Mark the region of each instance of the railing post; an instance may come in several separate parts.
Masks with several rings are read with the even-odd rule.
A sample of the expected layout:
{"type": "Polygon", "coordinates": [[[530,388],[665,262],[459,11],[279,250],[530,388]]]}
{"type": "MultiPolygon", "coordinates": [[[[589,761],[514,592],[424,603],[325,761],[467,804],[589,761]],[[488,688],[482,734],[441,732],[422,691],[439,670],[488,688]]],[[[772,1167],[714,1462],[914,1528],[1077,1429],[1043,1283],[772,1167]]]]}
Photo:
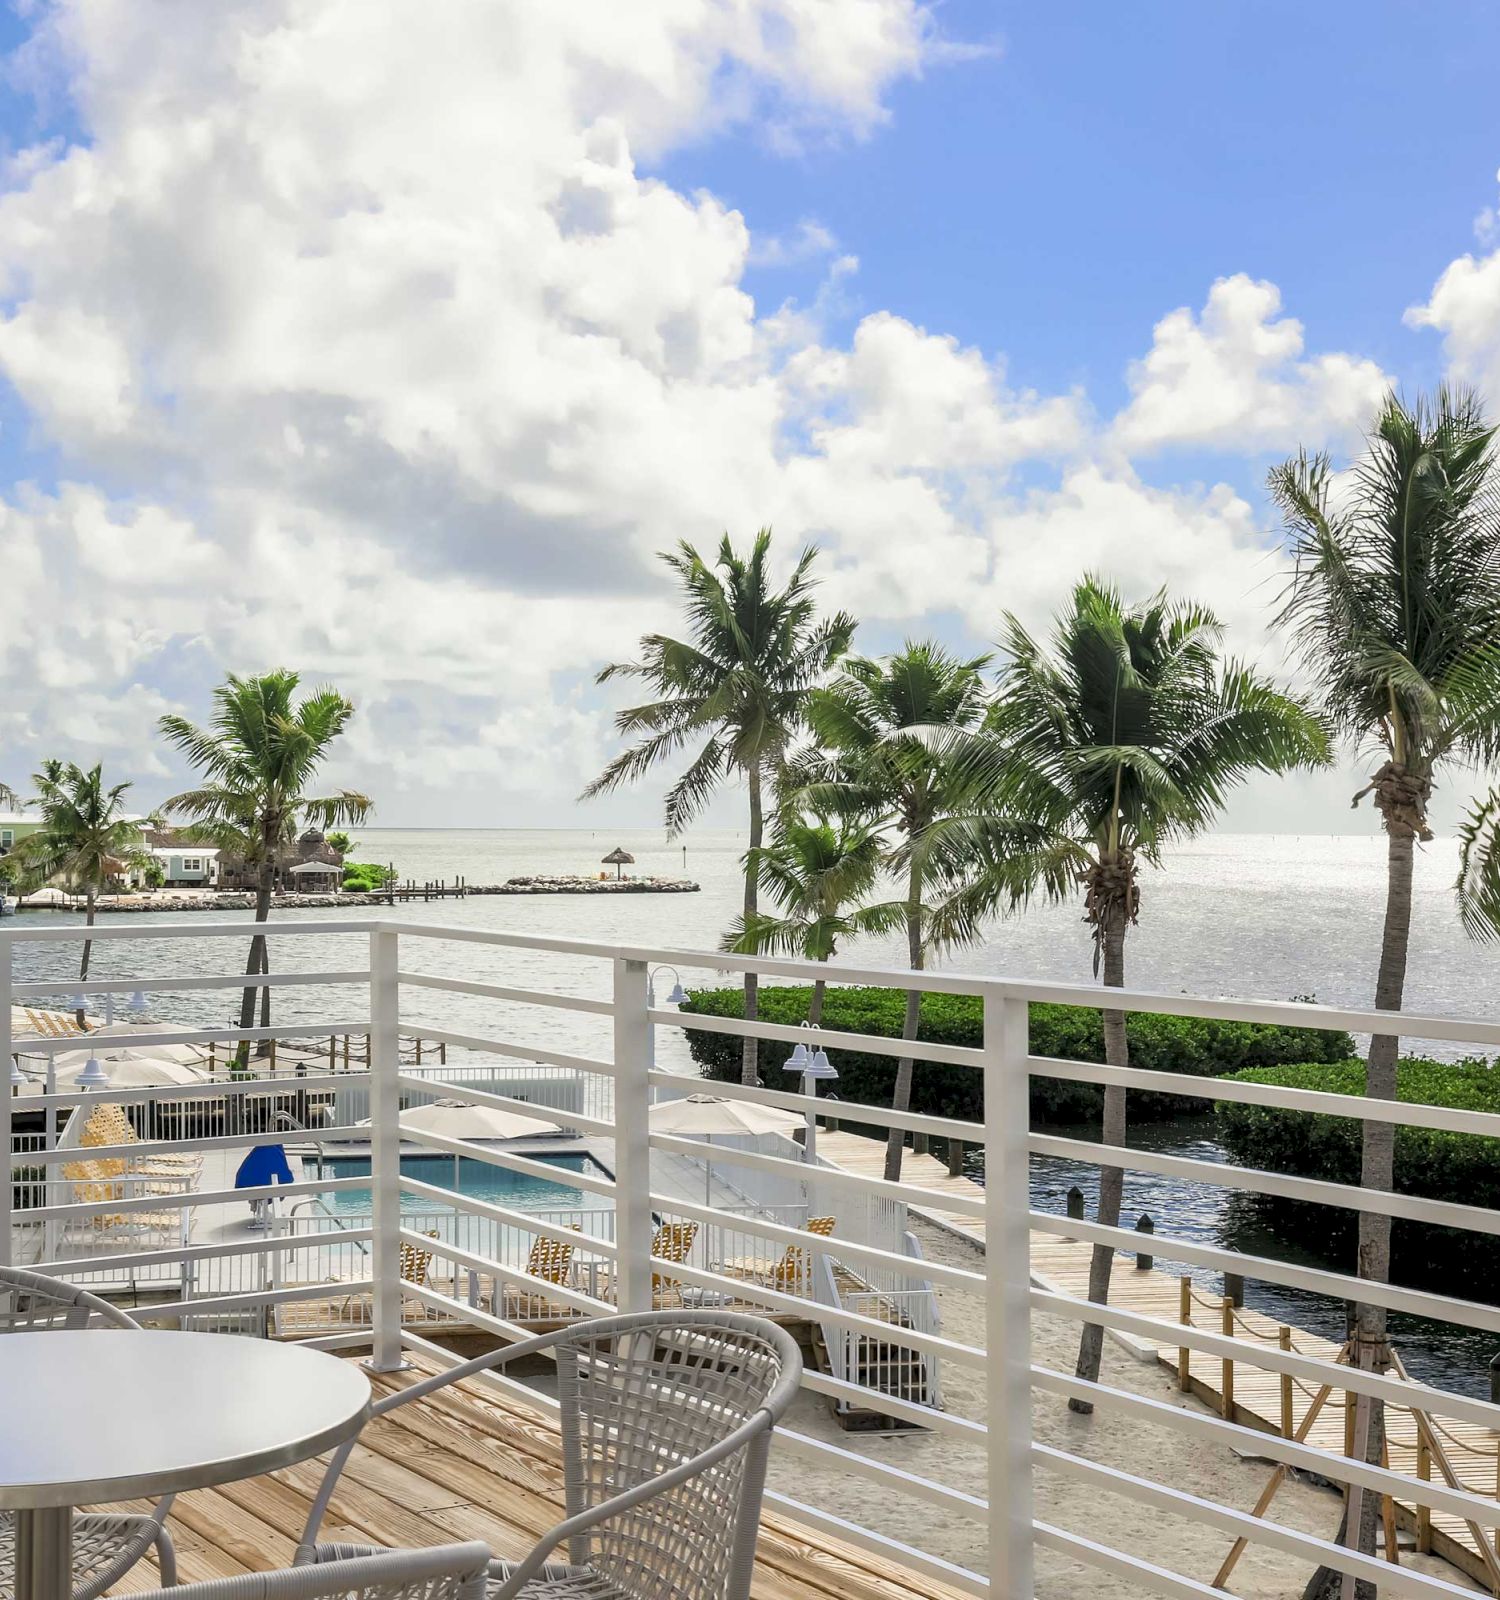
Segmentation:
{"type": "Polygon", "coordinates": [[[1032,1426],[1030,1330],[1029,1123],[1029,1009],[1026,1000],[1008,997],[998,986],[987,986],[984,995],[984,1067],[986,1276],[988,1497],[990,1512],[990,1593],[997,1600],[1031,1600],[1033,1589],[1032,1426]]]}
{"type": "Polygon", "coordinates": [[[616,1306],[620,1313],[650,1311],[653,1305],[651,1255],[652,1228],[649,1129],[649,1072],[648,969],[644,962],[619,958],[613,964],[613,1028],[616,1218],[616,1306]]]}
{"type": "MultiPolygon", "coordinates": [[[[0,1071],[4,1074],[0,1086],[0,1150],[3,1154],[3,1181],[0,1185],[0,1266],[12,1265],[12,1211],[14,1184],[14,1163],[12,1157],[12,1114],[14,1089],[9,1081],[12,1064],[11,1012],[13,976],[13,938],[7,934],[0,934],[0,1071]]],[[[44,1180],[42,1187],[43,1203],[48,1199],[48,1187],[44,1180]]],[[[44,1163],[44,1173],[50,1177],[51,1167],[44,1163]]]]}
{"type": "Polygon", "coordinates": [[[371,1256],[372,1270],[373,1349],[370,1365],[373,1371],[387,1372],[401,1369],[401,1289],[399,1263],[401,1195],[399,1176],[399,1032],[398,935],[394,928],[379,928],[370,933],[370,1012],[369,1067],[373,1232],[371,1256]]]}

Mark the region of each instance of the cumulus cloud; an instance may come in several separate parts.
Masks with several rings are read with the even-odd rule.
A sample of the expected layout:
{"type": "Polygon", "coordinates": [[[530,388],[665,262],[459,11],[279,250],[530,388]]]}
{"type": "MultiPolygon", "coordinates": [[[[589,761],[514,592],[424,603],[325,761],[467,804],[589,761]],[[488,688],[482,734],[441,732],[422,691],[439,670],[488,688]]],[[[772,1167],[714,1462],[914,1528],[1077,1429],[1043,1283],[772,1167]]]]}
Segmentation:
{"type": "Polygon", "coordinates": [[[1468,253],[1454,260],[1441,274],[1426,303],[1410,308],[1405,315],[1409,326],[1434,329],[1442,335],[1450,374],[1457,379],[1478,385],[1492,395],[1500,394],[1500,249],[1480,258],[1468,253]]]}
{"type": "Polygon", "coordinates": [[[1115,423],[1115,438],[1126,451],[1141,452],[1184,447],[1202,447],[1243,452],[1290,448],[1306,438],[1352,440],[1390,381],[1376,363],[1337,352],[1303,359],[1304,333],[1301,321],[1281,315],[1281,293],[1274,284],[1239,274],[1215,282],[1200,314],[1179,307],[1156,324],[1151,351],[1128,372],[1131,400],[1115,423]]]}

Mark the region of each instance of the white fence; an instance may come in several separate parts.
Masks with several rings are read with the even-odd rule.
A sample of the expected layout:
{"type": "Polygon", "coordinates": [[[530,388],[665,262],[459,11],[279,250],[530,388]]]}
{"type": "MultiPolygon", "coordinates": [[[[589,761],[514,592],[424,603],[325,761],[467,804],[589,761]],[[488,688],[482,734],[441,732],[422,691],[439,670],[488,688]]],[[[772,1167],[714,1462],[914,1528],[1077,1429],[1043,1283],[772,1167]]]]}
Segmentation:
{"type": "MultiPolygon", "coordinates": [[[[984,1122],[972,1123],[840,1102],[840,1120],[911,1129],[986,1149],[984,1194],[942,1193],[942,1208],[982,1225],[987,1252],[968,1266],[913,1259],[888,1224],[935,1197],[919,1185],[818,1168],[816,1196],[836,1214],[833,1235],[819,1242],[805,1228],[805,1199],[779,1216],[760,1191],[736,1211],[656,1190],[652,1152],[703,1160],[701,1143],[649,1131],[652,1091],[681,1092],[682,1079],[653,1068],[651,1029],[701,1027],[795,1045],[799,1029],[688,1015],[647,1002],[651,964],[717,972],[747,968],[804,983],[827,973],[804,963],[587,943],[381,921],[268,924],[264,932],[291,947],[275,963],[274,985],[367,985],[368,1007],[310,1031],[369,1038],[369,1130],[354,1129],[347,1098],[323,1137],[369,1137],[373,1173],[238,1190],[224,1181],[99,1198],[60,1175],[78,1151],[12,1146],[12,1098],[0,1095],[0,1144],[25,1182],[0,1184],[0,1260],[50,1224],[66,1238],[95,1219],[171,1211],[199,1225],[171,1239],[121,1235],[81,1261],[51,1254],[37,1264],[90,1283],[144,1282],[161,1267],[150,1315],[239,1331],[335,1329],[334,1342],[370,1339],[376,1367],[394,1367],[407,1344],[446,1359],[422,1329],[443,1318],[511,1337],[534,1320],[683,1303],[747,1303],[822,1326],[838,1352],[831,1372],[807,1371],[810,1391],[915,1423],[983,1452],[986,1492],[958,1488],[785,1428],[778,1447],[868,1480],[872,1507],[908,1495],[986,1530],[990,1570],[982,1573],[778,1494],[776,1507],[972,1593],[1030,1597],[1036,1551],[1050,1549],[1161,1595],[1206,1600],[1223,1592],[1176,1570],[1164,1535],[1131,1552],[1033,1518],[1033,1474],[1058,1474],[1135,1503],[1147,1531],[1166,1513],[1379,1583],[1381,1595],[1447,1596],[1467,1591],[1153,1479],[1032,1440],[1033,1396],[1073,1397],[1295,1467],[1308,1465],[1302,1445],[1030,1362],[1033,1313],[1086,1322],[1316,1385],[1335,1369],[1309,1356],[1032,1286],[1031,1226],[1134,1252],[1134,1232],[1029,1214],[1028,1149],[1145,1170],[1191,1167],[1194,1181],[1500,1235],[1500,1215],[1478,1208],[1028,1134],[1028,1079],[1036,1075],[1499,1137],[1500,1116],[1030,1056],[1027,1004],[1048,1001],[1099,1007],[1098,989],[952,975],[839,969],[840,980],[979,996],[985,1019],[981,1048],[917,1044],[823,1030],[821,1045],[940,1063],[982,1075],[984,1122]],[[534,1212],[433,1186],[400,1171],[403,1142],[551,1182],[558,1172],[536,1157],[397,1127],[402,1098],[444,1096],[522,1113],[535,1102],[416,1070],[402,1047],[419,1035],[427,1041],[610,1084],[609,1098],[550,1105],[553,1118],[586,1139],[610,1142],[609,1172],[568,1172],[586,1206],[534,1212]],[[403,1010],[433,990],[579,1024],[578,1041],[509,1020],[496,1030],[413,1028],[403,1010]],[[473,977],[473,946],[502,961],[507,951],[597,967],[602,992],[586,997],[473,977]],[[883,1390],[869,1374],[893,1362],[935,1380],[938,1363],[970,1372],[985,1394],[986,1423],[883,1390]],[[299,935],[361,940],[360,965],[335,972],[290,971],[299,935]],[[249,1201],[276,1201],[283,1216],[260,1237],[208,1236],[203,1220],[249,1201]],[[982,1298],[988,1336],[982,1344],[947,1337],[936,1312],[942,1295],[982,1298]],[[367,1215],[330,1220],[304,1204],[358,1188],[372,1195],[367,1215]],[[832,1305],[808,1263],[836,1260],[846,1286],[832,1305]],[[688,1250],[657,1258],[664,1218],[693,1231],[688,1250]],[[558,1243],[588,1270],[550,1271],[538,1241],[558,1243]],[[55,1175],[39,1193],[32,1172],[39,1164],[55,1175]]],[[[170,1123],[161,1110],[202,1090],[107,1090],[111,1103],[153,1107],[135,1138],[91,1149],[91,1160],[138,1165],[169,1156],[209,1157],[287,1138],[247,1114],[263,1082],[215,1082],[228,1124],[170,1123]]],[[[1500,1333],[1500,1309],[1174,1238],[1160,1218],[1155,1255],[1500,1333]]],[[[1500,1049],[1500,1024],[1119,991],[1109,1001],[1120,1009],[1451,1040],[1500,1049]]],[[[1491,1495],[1329,1455],[1317,1457],[1327,1475],[1495,1530],[1500,1507],[1491,1495]]],[[[1338,1390],[1423,1408],[1452,1423],[1500,1430],[1500,1406],[1341,1366],[1338,1390]]],[[[84,929],[19,925],[0,930],[0,1064],[12,1055],[11,1005],[54,993],[57,984],[23,978],[28,944],[80,940],[84,929]]],[[[239,954],[246,927],[193,919],[178,926],[92,928],[95,941],[186,939],[239,954]]],[[[713,1146],[713,1163],[805,1192],[809,1170],[793,1155],[713,1146]]],[[[241,988],[240,974],[94,979],[86,993],[241,988]]],[[[806,1113],[808,1101],[789,1090],[718,1084],[716,1094],[806,1113]]],[[[75,1086],[25,1103],[64,1116],[95,1103],[75,1086]]],[[[340,1073],[309,1074],[295,1086],[304,1095],[353,1090],[340,1073]]],[[[226,1050],[238,1030],[212,1027],[188,1035],[226,1050]]],[[[181,1030],[144,1030],[131,1044],[180,1043],[181,1030]]],[[[77,1049],[77,1040],[26,1040],[29,1052],[77,1049]]],[[[309,1033],[307,1025],[248,1032],[253,1039],[309,1033]]]]}

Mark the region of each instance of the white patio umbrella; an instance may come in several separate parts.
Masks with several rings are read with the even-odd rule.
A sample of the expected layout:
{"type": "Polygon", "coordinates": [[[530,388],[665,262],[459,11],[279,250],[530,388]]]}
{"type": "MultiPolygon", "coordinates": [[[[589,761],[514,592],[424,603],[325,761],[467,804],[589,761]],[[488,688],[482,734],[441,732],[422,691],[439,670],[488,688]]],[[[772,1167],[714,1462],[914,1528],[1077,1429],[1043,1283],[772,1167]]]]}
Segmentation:
{"type": "MultiPolygon", "coordinates": [[[[157,1056],[147,1051],[135,1052],[123,1048],[112,1053],[98,1052],[97,1057],[110,1087],[122,1089],[204,1084],[210,1081],[205,1071],[188,1063],[157,1056]]],[[[59,1086],[76,1084],[85,1070],[91,1054],[87,1051],[72,1051],[57,1057],[56,1080],[59,1086]]],[[[45,1064],[33,1055],[28,1059],[35,1064],[30,1069],[38,1077],[38,1088],[45,1077],[45,1064]]]]}
{"type": "Polygon", "coordinates": [[[452,1099],[441,1099],[402,1112],[399,1119],[401,1127],[451,1138],[471,1141],[504,1140],[558,1133],[562,1130],[557,1123],[499,1108],[452,1099]]]}
{"type": "MultiPolygon", "coordinates": [[[[146,1058],[196,1065],[206,1062],[206,1047],[190,1042],[180,1044],[166,1043],[144,1046],[138,1051],[130,1047],[129,1040],[143,1032],[160,1033],[166,1031],[179,1031],[167,1025],[152,1023],[111,1022],[91,1030],[87,1037],[92,1052],[103,1061],[146,1058]]],[[[84,1050],[82,1055],[87,1056],[90,1050],[84,1050]]]]}
{"type": "MultiPolygon", "coordinates": [[[[651,1132],[703,1138],[710,1145],[713,1136],[762,1136],[772,1134],[790,1134],[803,1125],[803,1118],[796,1113],[750,1101],[730,1100],[707,1094],[693,1094],[679,1099],[662,1102],[652,1107],[648,1113],[651,1132]]],[[[706,1204],[711,1198],[712,1167],[709,1158],[705,1155],[706,1183],[706,1204]]]]}

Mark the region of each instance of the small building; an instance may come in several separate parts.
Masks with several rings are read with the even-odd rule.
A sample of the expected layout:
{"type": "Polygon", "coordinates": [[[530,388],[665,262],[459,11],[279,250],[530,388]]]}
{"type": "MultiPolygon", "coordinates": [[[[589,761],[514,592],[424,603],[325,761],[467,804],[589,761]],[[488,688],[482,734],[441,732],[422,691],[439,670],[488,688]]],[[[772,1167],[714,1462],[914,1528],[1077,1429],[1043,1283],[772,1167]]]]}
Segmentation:
{"type": "Polygon", "coordinates": [[[0,811],[0,856],[7,855],[20,840],[40,830],[43,825],[41,817],[17,811],[0,811]]]}
{"type": "MultiPolygon", "coordinates": [[[[329,845],[321,830],[309,827],[294,843],[278,850],[273,869],[272,886],[275,891],[325,892],[325,887],[315,874],[297,873],[300,866],[320,866],[333,877],[332,890],[342,885],[343,856],[329,845]],[[314,883],[304,881],[311,877],[314,883]]],[[[259,866],[226,851],[219,863],[219,887],[226,889],[253,891],[259,884],[259,866]]]]}
{"type": "Polygon", "coordinates": [[[284,870],[284,878],[293,891],[301,893],[337,893],[342,885],[343,873],[341,865],[320,860],[303,861],[284,870]]]}
{"type": "Polygon", "coordinates": [[[169,887],[213,887],[218,884],[218,848],[191,844],[151,845],[150,854],[163,867],[165,885],[169,887]]]}

